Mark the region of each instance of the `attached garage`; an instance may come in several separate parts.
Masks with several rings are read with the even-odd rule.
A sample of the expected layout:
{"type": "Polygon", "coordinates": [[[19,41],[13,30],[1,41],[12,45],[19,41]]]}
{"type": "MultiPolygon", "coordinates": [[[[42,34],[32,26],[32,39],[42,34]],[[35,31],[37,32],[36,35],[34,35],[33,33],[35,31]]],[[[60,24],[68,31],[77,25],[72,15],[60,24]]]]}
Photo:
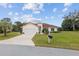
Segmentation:
{"type": "Polygon", "coordinates": [[[56,26],[44,23],[37,23],[37,24],[29,22],[30,23],[26,23],[23,27],[22,25],[23,33],[36,33],[36,32],[40,33],[38,32],[42,33],[42,30],[45,28],[49,29],[51,29],[49,30],[54,29],[54,31],[58,31],[58,27],[56,26]]]}
{"type": "Polygon", "coordinates": [[[23,26],[23,33],[34,33],[38,32],[38,28],[35,24],[29,23],[23,26]]]}

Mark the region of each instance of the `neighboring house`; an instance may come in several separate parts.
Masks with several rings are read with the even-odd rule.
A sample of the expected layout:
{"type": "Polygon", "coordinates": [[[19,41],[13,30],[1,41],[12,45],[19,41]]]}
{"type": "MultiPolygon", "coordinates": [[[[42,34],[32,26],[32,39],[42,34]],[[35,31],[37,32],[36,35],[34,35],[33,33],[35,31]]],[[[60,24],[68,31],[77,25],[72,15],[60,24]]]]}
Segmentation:
{"type": "Polygon", "coordinates": [[[29,31],[35,32],[39,32],[39,30],[41,34],[43,29],[43,28],[47,28],[50,32],[52,28],[54,32],[55,31],[58,31],[58,27],[56,26],[44,23],[40,23],[36,24],[29,22],[27,23],[23,26],[22,26],[24,34],[25,33],[27,33],[29,31]]]}

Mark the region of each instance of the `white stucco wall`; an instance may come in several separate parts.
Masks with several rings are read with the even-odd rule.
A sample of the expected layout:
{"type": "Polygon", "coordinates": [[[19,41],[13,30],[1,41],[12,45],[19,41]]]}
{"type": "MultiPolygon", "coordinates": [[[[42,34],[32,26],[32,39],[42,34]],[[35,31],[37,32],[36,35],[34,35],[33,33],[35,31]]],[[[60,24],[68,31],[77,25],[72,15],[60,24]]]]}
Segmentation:
{"type": "Polygon", "coordinates": [[[56,28],[54,28],[54,31],[58,31],[58,29],[56,28]]]}
{"type": "Polygon", "coordinates": [[[28,31],[37,32],[38,32],[38,27],[35,25],[30,23],[23,26],[23,31],[24,33],[28,31]]]}

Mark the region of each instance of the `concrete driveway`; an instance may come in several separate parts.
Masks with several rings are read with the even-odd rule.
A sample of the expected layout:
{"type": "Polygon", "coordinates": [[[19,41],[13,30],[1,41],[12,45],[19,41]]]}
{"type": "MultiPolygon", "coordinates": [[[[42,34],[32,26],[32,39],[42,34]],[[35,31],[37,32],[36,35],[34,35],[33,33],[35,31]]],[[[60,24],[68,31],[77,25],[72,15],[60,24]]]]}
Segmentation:
{"type": "Polygon", "coordinates": [[[1,45],[0,43],[0,56],[79,56],[79,51],[72,50],[64,49],[54,48],[40,47],[29,46],[15,45],[1,45]]]}
{"type": "Polygon", "coordinates": [[[0,41],[0,44],[12,44],[19,45],[23,45],[34,46],[34,44],[32,40],[33,36],[37,33],[32,31],[27,31],[26,33],[19,36],[18,36],[8,39],[0,41]]]}

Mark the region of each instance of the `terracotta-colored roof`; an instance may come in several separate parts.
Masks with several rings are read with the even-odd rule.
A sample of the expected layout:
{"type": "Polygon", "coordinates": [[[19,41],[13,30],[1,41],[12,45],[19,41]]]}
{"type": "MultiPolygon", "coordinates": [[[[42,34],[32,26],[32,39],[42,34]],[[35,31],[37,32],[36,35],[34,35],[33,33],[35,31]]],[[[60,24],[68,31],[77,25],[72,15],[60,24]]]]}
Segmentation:
{"type": "MultiPolygon", "coordinates": [[[[48,27],[55,28],[59,28],[56,26],[44,23],[42,23],[44,29],[45,28],[50,28],[48,27]]],[[[30,23],[37,26],[38,27],[39,27],[38,24],[34,24],[34,23],[29,22],[23,25],[23,26],[30,23]]]]}
{"type": "Polygon", "coordinates": [[[43,28],[50,28],[48,27],[55,28],[59,28],[56,26],[44,23],[43,24],[43,28]]]}

